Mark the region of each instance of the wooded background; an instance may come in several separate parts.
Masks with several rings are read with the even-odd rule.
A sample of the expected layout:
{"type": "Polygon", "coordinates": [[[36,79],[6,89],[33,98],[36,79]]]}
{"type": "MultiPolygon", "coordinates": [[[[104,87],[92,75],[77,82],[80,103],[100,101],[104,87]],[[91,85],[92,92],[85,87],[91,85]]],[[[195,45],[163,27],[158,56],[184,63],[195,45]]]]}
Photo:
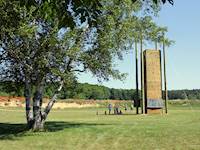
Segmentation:
{"type": "MultiPolygon", "coordinates": [[[[78,99],[95,99],[102,100],[106,99],[117,100],[131,100],[136,99],[136,90],[134,89],[119,89],[109,88],[104,86],[88,84],[89,83],[77,83],[70,87],[65,86],[61,92],[59,96],[60,99],[73,99],[71,98],[78,99]]],[[[185,89],[183,90],[169,90],[168,95],[169,99],[196,99],[200,100],[200,89],[195,89],[191,90],[185,89]]],[[[10,82],[2,83],[1,81],[0,86],[0,96],[23,96],[24,89],[22,85],[21,87],[19,82],[17,87],[15,83],[10,82]]],[[[55,90],[58,85],[49,83],[46,87],[46,89],[44,93],[45,97],[51,97],[53,94],[55,90]]]]}

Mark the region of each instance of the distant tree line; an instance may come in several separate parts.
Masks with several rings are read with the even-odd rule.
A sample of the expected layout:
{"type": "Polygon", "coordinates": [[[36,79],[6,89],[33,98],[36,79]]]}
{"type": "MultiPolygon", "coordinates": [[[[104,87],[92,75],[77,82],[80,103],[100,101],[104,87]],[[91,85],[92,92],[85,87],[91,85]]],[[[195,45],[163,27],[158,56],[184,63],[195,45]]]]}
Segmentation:
{"type": "MultiPolygon", "coordinates": [[[[136,90],[132,89],[119,89],[109,88],[104,86],[88,84],[89,83],[77,83],[72,86],[68,87],[65,86],[61,92],[59,96],[60,99],[92,99],[97,100],[95,99],[102,100],[108,99],[119,100],[132,100],[136,99],[136,90]]],[[[23,96],[23,92],[24,90],[22,85],[21,83],[3,82],[5,83],[0,83],[0,95],[3,96],[23,96]]],[[[195,89],[193,90],[169,90],[168,95],[169,99],[199,99],[200,101],[200,89],[195,89]]],[[[45,97],[51,97],[56,89],[58,85],[49,83],[46,87],[44,94],[45,97]]]]}
{"type": "MultiPolygon", "coordinates": [[[[136,94],[135,90],[131,89],[119,89],[109,88],[104,86],[88,84],[89,83],[77,83],[72,86],[68,87],[65,86],[61,92],[59,96],[60,99],[92,99],[97,100],[95,99],[101,100],[106,99],[125,100],[129,100],[134,99],[136,98],[136,94]]],[[[0,95],[3,96],[23,96],[23,92],[24,90],[20,83],[16,84],[11,82],[3,82],[5,83],[0,83],[0,95]]],[[[51,84],[47,85],[44,92],[44,96],[47,97],[51,97],[56,89],[56,87],[59,85],[54,84],[51,84]]]]}
{"type": "Polygon", "coordinates": [[[190,90],[184,89],[186,90],[172,90],[168,92],[168,95],[169,99],[199,99],[200,101],[200,89],[196,89],[190,90]]]}

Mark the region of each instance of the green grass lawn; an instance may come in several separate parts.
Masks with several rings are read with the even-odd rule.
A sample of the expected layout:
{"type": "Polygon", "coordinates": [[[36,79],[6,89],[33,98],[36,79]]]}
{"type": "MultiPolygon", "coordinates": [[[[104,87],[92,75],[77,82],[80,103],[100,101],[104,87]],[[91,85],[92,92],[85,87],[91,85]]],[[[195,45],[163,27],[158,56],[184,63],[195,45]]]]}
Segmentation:
{"type": "Polygon", "coordinates": [[[102,115],[96,115],[97,109],[93,108],[54,110],[50,113],[46,126],[47,130],[46,132],[34,133],[24,130],[25,126],[25,114],[23,109],[17,108],[0,108],[0,150],[8,149],[17,150],[22,150],[37,149],[41,150],[45,149],[52,150],[107,150],[130,150],[137,149],[135,150],[144,149],[150,150],[154,149],[161,150],[181,149],[179,150],[195,149],[200,150],[200,106],[184,105],[182,106],[170,106],[169,115],[120,115],[116,116],[112,115],[103,115],[104,109],[98,110],[102,115]]]}

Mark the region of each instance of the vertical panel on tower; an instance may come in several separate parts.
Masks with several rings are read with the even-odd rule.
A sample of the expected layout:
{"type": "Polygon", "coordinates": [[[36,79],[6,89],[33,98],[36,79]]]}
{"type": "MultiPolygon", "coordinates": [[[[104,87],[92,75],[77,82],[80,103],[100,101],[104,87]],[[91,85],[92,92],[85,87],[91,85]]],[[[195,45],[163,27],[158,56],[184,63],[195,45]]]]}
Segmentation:
{"type": "Polygon", "coordinates": [[[148,113],[161,113],[161,109],[163,108],[162,91],[162,82],[161,63],[161,51],[159,50],[145,50],[144,53],[144,81],[145,99],[145,112],[148,113]]]}

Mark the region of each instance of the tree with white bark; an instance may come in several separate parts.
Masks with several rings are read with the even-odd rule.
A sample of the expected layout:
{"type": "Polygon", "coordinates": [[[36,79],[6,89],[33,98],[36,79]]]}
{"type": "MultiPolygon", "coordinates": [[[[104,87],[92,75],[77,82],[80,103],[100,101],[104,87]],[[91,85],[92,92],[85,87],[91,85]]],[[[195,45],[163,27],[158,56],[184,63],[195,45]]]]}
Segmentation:
{"type": "MultiPolygon", "coordinates": [[[[54,1],[48,0],[0,0],[0,63],[1,61],[0,77],[2,81],[7,81],[20,82],[24,83],[24,94],[26,101],[26,114],[27,124],[29,128],[35,131],[43,130],[46,118],[56,100],[57,96],[65,84],[73,84],[77,77],[77,73],[90,72],[100,80],[109,80],[109,78],[121,79],[125,76],[115,69],[113,62],[116,57],[122,59],[123,53],[130,49],[128,43],[133,36],[129,36],[131,25],[137,20],[129,19],[144,8],[144,0],[139,0],[133,3],[131,0],[122,1],[110,0],[112,1],[101,0],[97,1],[93,0],[77,1],[72,1],[68,0],[62,1],[58,0],[54,1]],[[42,111],[43,92],[48,82],[55,82],[59,84],[56,90],[45,109],[42,111]]],[[[151,1],[151,6],[156,5],[151,9],[155,12],[159,11],[159,6],[151,1]]]]}

